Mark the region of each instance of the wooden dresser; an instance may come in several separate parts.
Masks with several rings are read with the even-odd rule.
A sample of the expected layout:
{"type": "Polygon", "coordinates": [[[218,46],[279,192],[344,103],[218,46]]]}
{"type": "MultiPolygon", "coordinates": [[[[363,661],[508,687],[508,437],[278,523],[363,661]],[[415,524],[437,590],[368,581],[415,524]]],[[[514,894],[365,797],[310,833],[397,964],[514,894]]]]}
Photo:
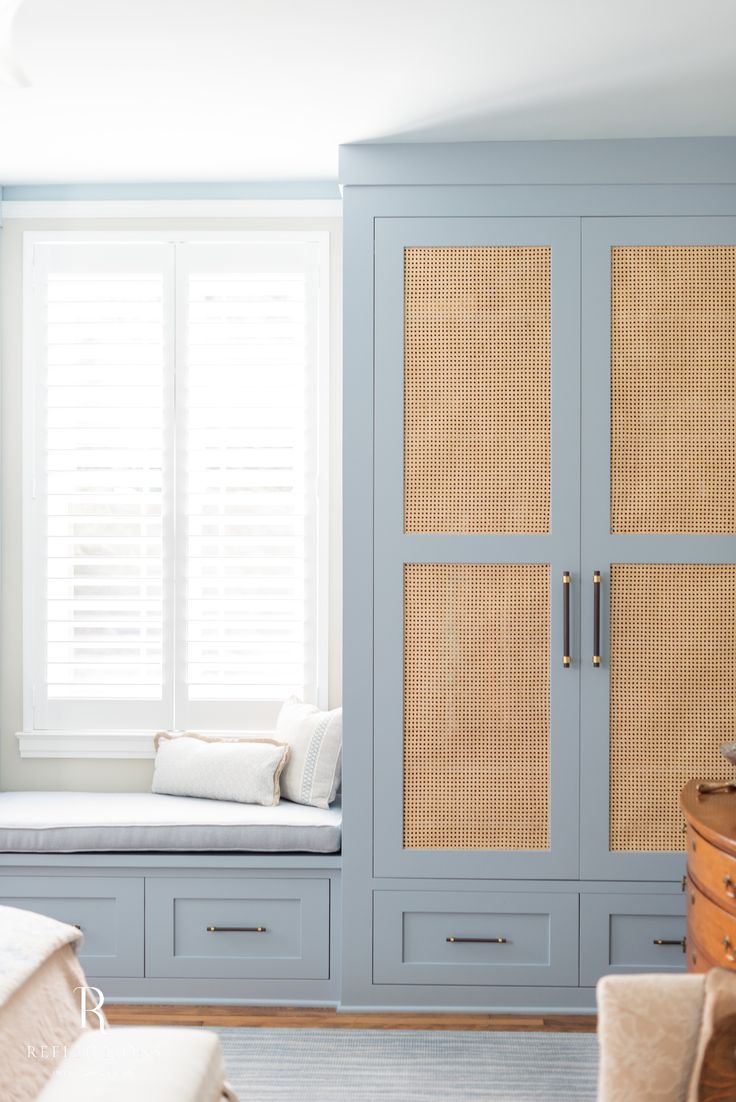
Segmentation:
{"type": "Polygon", "coordinates": [[[691,780],[681,792],[681,804],[687,826],[687,875],[685,883],[687,894],[687,955],[688,971],[703,972],[716,965],[736,970],[736,785],[718,785],[714,782],[691,780]]]}

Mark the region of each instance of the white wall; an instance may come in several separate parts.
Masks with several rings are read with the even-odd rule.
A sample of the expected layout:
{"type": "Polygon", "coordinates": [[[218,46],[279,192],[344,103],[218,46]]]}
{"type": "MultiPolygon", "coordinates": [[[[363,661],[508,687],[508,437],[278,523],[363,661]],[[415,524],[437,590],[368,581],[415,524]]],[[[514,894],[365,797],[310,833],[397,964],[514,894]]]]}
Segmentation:
{"type": "MultiPolygon", "coordinates": [[[[24,230],[268,230],[276,227],[273,219],[150,219],[122,220],[109,219],[8,221],[2,229],[2,254],[0,260],[0,308],[2,392],[1,429],[2,507],[0,568],[0,789],[143,790],[150,787],[152,764],[149,760],[20,759],[15,732],[22,729],[22,587],[23,551],[21,542],[22,386],[22,235],[24,230]]],[[[341,221],[337,219],[278,219],[278,229],[318,229],[330,231],[331,315],[330,519],[329,656],[329,691],[331,707],[341,702],[341,372],[341,221]]]]}

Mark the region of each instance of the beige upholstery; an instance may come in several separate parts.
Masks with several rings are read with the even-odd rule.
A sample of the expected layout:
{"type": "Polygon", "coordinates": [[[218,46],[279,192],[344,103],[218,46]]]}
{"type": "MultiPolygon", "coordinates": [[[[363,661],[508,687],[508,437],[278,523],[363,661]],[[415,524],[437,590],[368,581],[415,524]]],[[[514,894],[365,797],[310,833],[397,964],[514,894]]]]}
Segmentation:
{"type": "Polygon", "coordinates": [[[119,1028],[103,1031],[87,1031],[77,1040],[64,1063],[54,1074],[38,1097],[38,1102],[130,1102],[134,1099],[154,1099],[158,1102],[215,1102],[235,1097],[222,1087],[224,1076],[222,1053],[217,1035],[203,1030],[158,1028],[119,1028]]]}
{"type": "Polygon", "coordinates": [[[598,1026],[600,1054],[598,1102],[685,1102],[697,1052],[705,988],[705,975],[609,975],[598,982],[597,995],[599,1019],[598,1026]]]}

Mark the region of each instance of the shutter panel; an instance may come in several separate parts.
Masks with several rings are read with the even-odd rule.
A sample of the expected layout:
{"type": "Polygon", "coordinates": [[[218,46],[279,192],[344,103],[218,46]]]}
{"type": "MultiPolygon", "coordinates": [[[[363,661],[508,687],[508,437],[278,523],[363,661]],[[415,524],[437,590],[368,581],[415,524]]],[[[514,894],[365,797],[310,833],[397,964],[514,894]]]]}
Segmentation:
{"type": "Polygon", "coordinates": [[[249,244],[180,246],[178,263],[180,338],[186,348],[178,385],[180,535],[186,590],[183,600],[186,625],[177,716],[182,726],[270,727],[282,700],[294,693],[313,699],[316,692],[316,486],[317,422],[316,321],[317,284],[315,248],[270,243],[267,247],[249,244]]]}
{"type": "Polygon", "coordinates": [[[44,560],[35,594],[38,675],[35,703],[36,726],[131,726],[172,723],[171,701],[167,700],[165,619],[167,531],[167,437],[170,432],[171,363],[167,336],[172,308],[168,257],[161,246],[110,245],[35,246],[37,301],[42,316],[36,318],[36,540],[44,560]]]}

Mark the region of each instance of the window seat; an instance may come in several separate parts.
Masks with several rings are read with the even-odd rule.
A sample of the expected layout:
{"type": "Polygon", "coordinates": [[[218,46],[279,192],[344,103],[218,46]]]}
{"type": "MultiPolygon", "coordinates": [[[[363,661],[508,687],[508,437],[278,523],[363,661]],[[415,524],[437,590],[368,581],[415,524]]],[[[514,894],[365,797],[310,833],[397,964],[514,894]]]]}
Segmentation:
{"type": "Polygon", "coordinates": [[[337,802],[328,811],[283,800],[275,808],[188,797],[169,796],[150,793],[123,793],[21,791],[0,793],[0,853],[167,852],[335,853],[340,851],[342,811],[337,802]]]}

